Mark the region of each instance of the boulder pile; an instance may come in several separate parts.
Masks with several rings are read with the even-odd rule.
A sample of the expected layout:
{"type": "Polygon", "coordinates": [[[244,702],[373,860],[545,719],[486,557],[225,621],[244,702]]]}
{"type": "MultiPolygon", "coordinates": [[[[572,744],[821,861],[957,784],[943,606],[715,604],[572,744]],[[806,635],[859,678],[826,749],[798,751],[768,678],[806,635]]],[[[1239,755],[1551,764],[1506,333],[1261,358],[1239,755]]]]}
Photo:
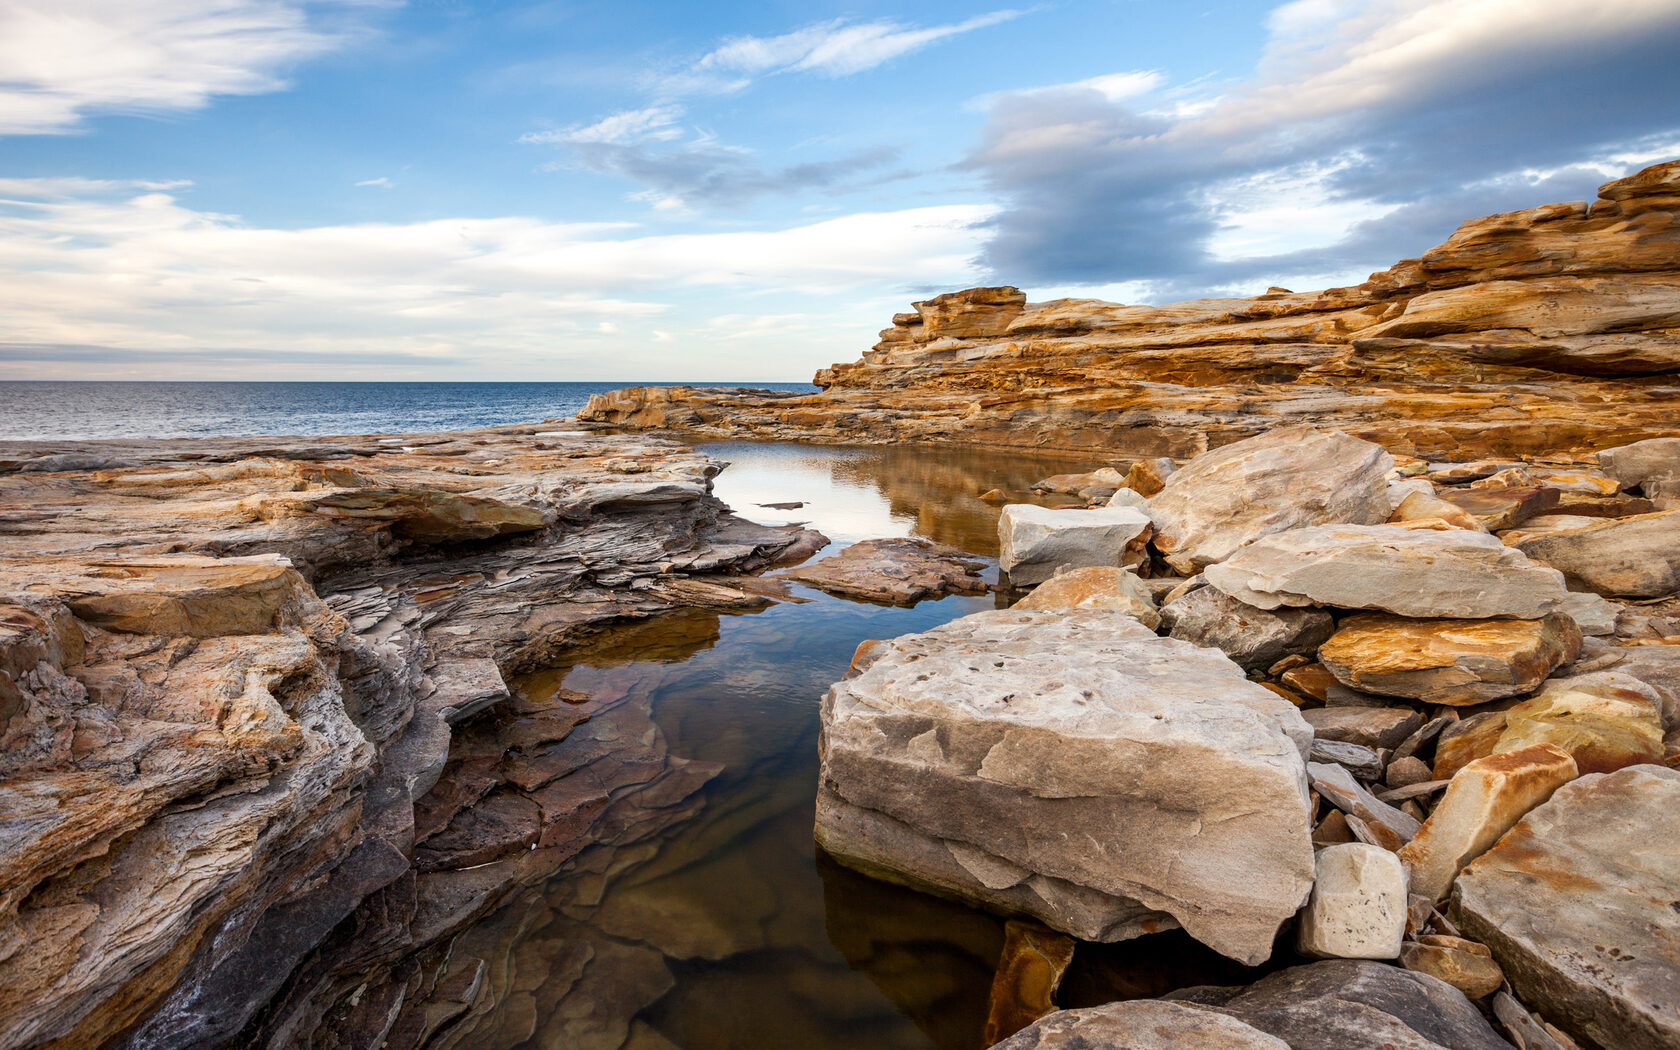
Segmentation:
{"type": "Polygon", "coordinates": [[[1680,580],[1674,579],[1680,509],[1656,506],[1680,472],[1680,442],[1646,441],[1602,450],[1593,462],[1434,463],[1399,457],[1347,433],[1291,426],[1179,462],[1110,469],[1064,482],[1090,509],[1002,508],[1004,584],[1030,591],[1006,611],[979,613],[923,634],[870,644],[825,698],[816,838],[836,858],[868,873],[1039,922],[1082,941],[1119,941],[1175,926],[1237,961],[1310,960],[1243,988],[1188,989],[1161,999],[1051,1013],[996,1045],[1011,1048],[1088,1046],[1146,1027],[1236,1048],[1680,1047],[1680,838],[1665,832],[1680,801],[1680,580]]]}

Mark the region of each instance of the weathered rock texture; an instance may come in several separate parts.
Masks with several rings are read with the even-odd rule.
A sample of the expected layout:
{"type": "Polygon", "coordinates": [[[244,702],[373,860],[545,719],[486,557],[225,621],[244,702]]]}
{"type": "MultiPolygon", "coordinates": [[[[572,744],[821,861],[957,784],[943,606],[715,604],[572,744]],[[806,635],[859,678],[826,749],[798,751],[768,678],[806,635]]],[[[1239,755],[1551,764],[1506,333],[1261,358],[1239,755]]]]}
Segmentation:
{"type": "Polygon", "coordinates": [[[778,573],[779,577],[813,586],[828,593],[889,604],[912,605],[925,598],[957,594],[985,593],[990,587],[978,573],[985,563],[955,548],[920,538],[898,538],[859,541],[837,554],[778,573]]]}
{"type": "Polygon", "coordinates": [[[1362,614],[1347,618],[1319,651],[1319,660],[1344,685],[1367,692],[1457,706],[1472,705],[1532,691],[1559,665],[1575,660],[1582,642],[1581,632],[1570,618],[1555,614],[1539,620],[1416,620],[1380,614],[1362,614]]]}
{"type": "Polygon", "coordinates": [[[862,360],[817,373],[818,394],[694,388],[630,388],[594,398],[579,418],[609,425],[857,443],[911,440],[1103,451],[1120,458],[1186,457],[1307,418],[1402,453],[1438,458],[1595,451],[1647,438],[1680,435],[1673,409],[1680,362],[1680,201],[1671,187],[1678,161],[1602,186],[1597,202],[1556,204],[1466,221],[1446,243],[1349,288],[1144,307],[1078,299],[1030,304],[1013,288],[974,289],[936,297],[899,316],[862,360]]]}
{"type": "Polygon", "coordinates": [[[644,790],[670,811],[716,771],[665,757],[651,722],[621,726],[591,705],[548,705],[503,721],[496,709],[514,703],[503,676],[544,664],[604,621],[641,618],[682,605],[746,606],[761,602],[723,574],[763,567],[787,549],[814,550],[815,536],[738,522],[708,493],[712,464],[675,443],[507,428],[450,435],[296,441],[261,439],[0,447],[0,812],[0,1046],[298,1046],[320,1025],[362,1045],[412,1046],[454,1015],[419,1006],[435,989],[371,978],[378,966],[453,945],[468,923],[594,842],[608,842],[644,790]],[[509,755],[567,739],[583,723],[590,726],[536,768],[509,755]]]}
{"type": "Polygon", "coordinates": [[[1467,933],[1489,945],[1519,997],[1531,1004],[1542,1004],[1548,1020],[1602,1047],[1648,1050],[1680,1046],[1680,935],[1675,902],[1680,900],[1680,843],[1669,833],[1680,798],[1680,771],[1641,765],[1610,774],[1589,775],[1559,789],[1548,802],[1534,810],[1459,877],[1452,914],[1467,933]]]}
{"type": "Polygon", "coordinates": [[[1026,913],[1085,940],[1119,940],[1179,924],[1199,940],[1236,959],[1254,963],[1269,956],[1277,928],[1302,904],[1311,885],[1312,857],[1303,755],[1311,734],[1293,706],[1251,682],[1219,653],[1160,637],[1124,613],[1001,611],[975,614],[925,633],[898,639],[861,674],[834,686],[824,700],[817,840],[837,858],[867,871],[1000,909],[1026,913]]]}
{"type": "Polygon", "coordinates": [[[1202,1050],[1290,1050],[1290,1045],[1235,1018],[1192,1004],[1153,1000],[1129,1000],[1078,1010],[1059,1011],[1046,1017],[1012,1037],[994,1045],[993,1050],[1092,1050],[1111,1047],[1129,1050],[1179,1050],[1189,1046],[1202,1050]]]}

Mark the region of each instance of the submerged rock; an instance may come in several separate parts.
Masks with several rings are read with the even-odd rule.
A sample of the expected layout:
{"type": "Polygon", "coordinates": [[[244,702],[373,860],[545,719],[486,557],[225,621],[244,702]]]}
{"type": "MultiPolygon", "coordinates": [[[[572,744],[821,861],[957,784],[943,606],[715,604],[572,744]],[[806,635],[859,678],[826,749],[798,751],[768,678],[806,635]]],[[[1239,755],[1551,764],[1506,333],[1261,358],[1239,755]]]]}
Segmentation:
{"type": "Polygon", "coordinates": [[[1000,567],[1008,582],[1016,586],[1030,586],[1044,582],[1063,570],[1095,566],[1115,567],[1139,564],[1144,556],[1143,547],[1151,534],[1151,518],[1134,508],[1114,507],[1083,510],[1052,510],[1029,504],[1006,505],[999,520],[1000,567]]]}
{"type": "Polygon", "coordinates": [[[1266,959],[1278,928],[1304,901],[1311,883],[1310,825],[1302,758],[1311,734],[1293,706],[1244,678],[1239,668],[1217,653],[1158,636],[1124,613],[1004,612],[978,613],[922,634],[898,639],[860,675],[833,686],[823,702],[823,758],[816,835],[827,851],[859,869],[988,906],[1027,914],[1084,940],[1119,940],[1179,923],[1199,940],[1239,961],[1266,959]]]}
{"type": "Polygon", "coordinates": [[[1005,940],[988,1000],[988,1015],[981,1041],[991,1044],[1015,1033],[1056,1010],[1055,997],[1063,977],[1074,956],[1077,944],[1072,938],[1035,923],[1011,920],[1005,924],[1005,940]]]}
{"type": "Polygon", "coordinates": [[[1588,775],[1561,787],[1459,876],[1451,915],[1467,934],[1489,945],[1520,999],[1571,1034],[1617,1050],[1666,1050],[1680,1044],[1680,938],[1676,937],[1675,901],[1680,901],[1680,841],[1657,830],[1670,827],[1680,803],[1680,771],[1643,765],[1609,774],[1588,775]]]}
{"type": "Polygon", "coordinates": [[[1311,605],[1383,611],[1406,617],[1477,619],[1504,617],[1536,620],[1560,609],[1566,597],[1561,573],[1537,564],[1491,535],[1460,530],[1412,530],[1397,526],[1328,525],[1300,529],[1256,540],[1225,562],[1206,569],[1207,581],[1238,600],[1264,609],[1311,605]]]}
{"type": "Polygon", "coordinates": [[[1319,660],[1344,685],[1367,692],[1456,706],[1471,705],[1531,691],[1560,665],[1574,661],[1583,639],[1574,621],[1557,613],[1538,620],[1416,620],[1381,614],[1361,614],[1346,619],[1319,651],[1319,660]]]}
{"type": "Polygon", "coordinates": [[[1307,526],[1331,523],[1373,524],[1386,521],[1391,512],[1386,480],[1394,461],[1380,446],[1337,432],[1304,427],[1277,430],[1197,456],[1167,478],[1162,489],[1150,498],[1151,514],[1156,524],[1155,545],[1175,569],[1188,575],[1225,559],[1244,544],[1263,536],[1307,526]]]}
{"type": "Polygon", "coordinates": [[[953,594],[980,594],[989,590],[986,581],[976,572],[986,563],[955,548],[920,538],[861,540],[833,556],[780,572],[777,576],[813,586],[828,593],[890,604],[912,605],[921,600],[953,594]]]}

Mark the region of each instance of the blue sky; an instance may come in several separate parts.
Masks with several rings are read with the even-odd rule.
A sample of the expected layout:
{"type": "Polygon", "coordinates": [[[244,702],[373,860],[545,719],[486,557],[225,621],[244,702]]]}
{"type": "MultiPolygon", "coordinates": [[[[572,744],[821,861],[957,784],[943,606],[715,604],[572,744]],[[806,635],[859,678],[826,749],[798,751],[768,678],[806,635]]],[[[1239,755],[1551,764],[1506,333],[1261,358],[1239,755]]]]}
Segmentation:
{"type": "Polygon", "coordinates": [[[1431,246],[1472,215],[1588,196],[1600,181],[1680,153],[1680,0],[1607,0],[1582,13],[1562,0],[1297,0],[1284,4],[1060,0],[1018,7],[947,3],[473,3],[448,0],[0,0],[0,378],[594,379],[784,380],[857,356],[911,299],[980,283],[1016,283],[1036,300],[1072,294],[1144,302],[1348,283],[1431,246]]]}

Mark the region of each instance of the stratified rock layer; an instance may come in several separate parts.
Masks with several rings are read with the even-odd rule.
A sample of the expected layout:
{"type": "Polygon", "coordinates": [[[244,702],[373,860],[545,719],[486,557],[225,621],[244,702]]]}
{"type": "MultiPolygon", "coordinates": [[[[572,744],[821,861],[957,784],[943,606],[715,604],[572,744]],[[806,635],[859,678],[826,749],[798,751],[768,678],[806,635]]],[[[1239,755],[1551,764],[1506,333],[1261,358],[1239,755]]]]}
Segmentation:
{"type": "Polygon", "coordinates": [[[1550,1021],[1601,1046],[1629,1050],[1666,1050],[1680,1043],[1680,928],[1675,901],[1680,901],[1680,844],[1669,830],[1680,805],[1680,771],[1640,765],[1609,774],[1588,775],[1559,789],[1459,876],[1452,913],[1467,934],[1489,945],[1520,999],[1541,1008],[1550,1021]]]}
{"type": "Polygon", "coordinates": [[[814,550],[816,536],[738,522],[708,492],[714,464],[677,443],[539,431],[528,427],[448,434],[308,440],[254,439],[0,446],[0,855],[0,1046],[285,1047],[312,1043],[315,1025],[343,1032],[345,1045],[411,1045],[428,1031],[419,1002],[433,991],[386,977],[397,962],[453,949],[468,924],[594,844],[614,844],[629,813],[673,814],[717,769],[669,757],[651,720],[622,724],[606,705],[549,704],[501,721],[491,709],[515,703],[503,676],[541,665],[607,620],[641,618],[683,605],[748,606],[762,603],[722,574],[764,567],[786,549],[814,550]],[[519,756],[543,746],[544,769],[519,756]]]}
{"type": "Polygon", "coordinates": [[[1352,287],[1148,306],[1068,299],[1030,305],[1015,288],[972,289],[935,297],[898,316],[862,360],[818,372],[819,393],[683,388],[631,388],[596,396],[578,418],[612,426],[671,427],[714,435],[794,438],[847,443],[924,441],[1105,451],[1118,459],[1185,458],[1304,419],[1379,443],[1392,452],[1441,459],[1589,452],[1680,432],[1672,407],[1680,392],[1680,199],[1672,189],[1676,160],[1601,187],[1599,201],[1551,205],[1469,220],[1441,245],[1352,287]]]}
{"type": "Polygon", "coordinates": [[[1026,913],[1086,940],[1119,940],[1179,923],[1197,939],[1241,961],[1267,958],[1277,929],[1303,902],[1311,885],[1312,857],[1303,757],[1311,733],[1291,704],[1246,680],[1240,669],[1216,652],[1161,638],[1124,613],[984,612],[895,642],[861,674],[833,686],[823,703],[823,759],[817,818],[818,841],[832,854],[864,870],[931,888],[983,905],[1026,913]]]}

